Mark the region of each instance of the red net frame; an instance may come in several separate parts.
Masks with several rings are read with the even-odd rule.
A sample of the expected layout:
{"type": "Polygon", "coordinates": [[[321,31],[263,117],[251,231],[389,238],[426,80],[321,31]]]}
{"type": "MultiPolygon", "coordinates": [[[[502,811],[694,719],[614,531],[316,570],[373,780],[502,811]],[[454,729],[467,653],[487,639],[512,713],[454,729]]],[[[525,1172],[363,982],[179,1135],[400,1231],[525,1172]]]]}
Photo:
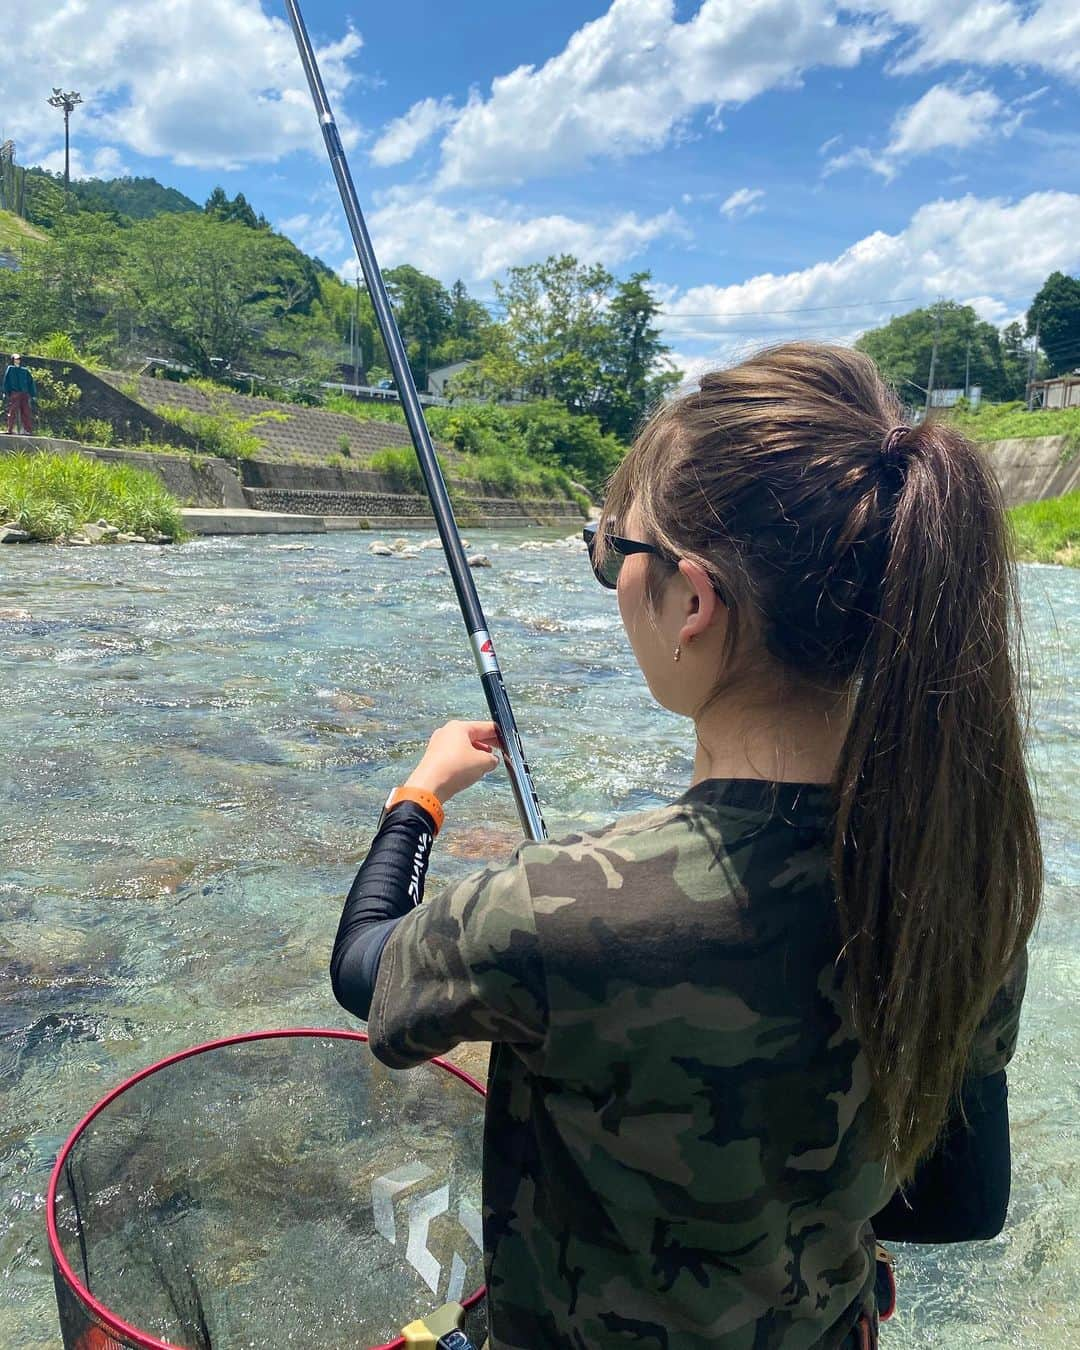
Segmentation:
{"type": "MultiPolygon", "coordinates": [[[[311,1038],[368,1043],[367,1032],[328,1028],[291,1028],[245,1033],[212,1040],[177,1052],[144,1068],[115,1087],[86,1113],[62,1146],[51,1173],[46,1199],[46,1225],[61,1322],[71,1322],[63,1315],[73,1299],[86,1323],[74,1344],[74,1350],[186,1350],[181,1346],[158,1338],[128,1323],[95,1297],[78,1276],[64,1252],[57,1222],[57,1196],[68,1160],[88,1127],[115,1101],[137,1085],[176,1064],[213,1051],[239,1045],[292,1038],[311,1038]]],[[[456,1065],[439,1057],[429,1062],[464,1083],[481,1097],[487,1097],[484,1085],[456,1065]]],[[[467,1313],[482,1308],[487,1291],[483,1284],[461,1301],[467,1313]]],[[[369,1350],[405,1350],[405,1338],[401,1336],[374,1346],[369,1350]]],[[[68,1346],[67,1324],[64,1345],[68,1346]]]]}

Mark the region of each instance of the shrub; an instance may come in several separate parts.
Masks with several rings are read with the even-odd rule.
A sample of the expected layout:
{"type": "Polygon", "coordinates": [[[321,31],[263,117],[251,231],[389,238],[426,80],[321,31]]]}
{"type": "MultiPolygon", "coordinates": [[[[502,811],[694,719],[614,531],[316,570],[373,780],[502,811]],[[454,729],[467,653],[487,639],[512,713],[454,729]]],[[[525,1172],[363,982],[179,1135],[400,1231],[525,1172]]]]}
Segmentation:
{"type": "Polygon", "coordinates": [[[67,381],[47,369],[34,368],[32,372],[36,383],[38,408],[42,430],[57,436],[66,436],[73,429],[73,411],[81,399],[82,393],[78,385],[67,381]]]}
{"type": "Polygon", "coordinates": [[[234,410],[220,389],[208,382],[197,382],[200,387],[208,385],[204,390],[211,402],[211,411],[199,411],[163,404],[154,409],[165,421],[184,430],[195,439],[197,449],[203,453],[237,461],[251,458],[262,446],[256,431],[258,427],[269,422],[288,422],[289,415],[272,409],[245,417],[234,410]]]}
{"type": "Polygon", "coordinates": [[[348,435],[342,434],[338,439],[338,445],[340,454],[346,458],[351,457],[351,443],[348,435]]]}
{"type": "Polygon", "coordinates": [[[141,534],[163,534],[175,540],[183,535],[179,505],[154,474],[122,464],[104,464],[78,454],[22,453],[0,456],[0,514],[37,538],[48,540],[64,536],[88,521],[106,519],[121,530],[141,534]]]}
{"type": "MultiPolygon", "coordinates": [[[[596,417],[572,414],[554,401],[540,401],[519,406],[471,403],[426,408],[425,416],[433,436],[467,456],[508,456],[515,461],[539,463],[561,471],[595,491],[600,491],[626,450],[617,438],[602,431],[596,417]]],[[[335,395],[327,399],[325,407],[360,420],[399,424],[405,421],[400,405],[367,403],[335,395]]],[[[461,470],[465,477],[480,477],[476,465],[463,464],[461,470]]]]}
{"type": "Polygon", "coordinates": [[[87,445],[104,446],[111,446],[116,444],[118,439],[110,422],[100,418],[87,418],[83,419],[74,419],[70,425],[73,438],[87,445]]]}
{"type": "Polygon", "coordinates": [[[70,335],[62,332],[55,332],[35,345],[35,354],[44,358],[55,360],[77,362],[81,360],[79,353],[70,335]]]}
{"type": "MultiPolygon", "coordinates": [[[[387,477],[396,491],[417,494],[424,493],[426,488],[415,452],[410,447],[395,447],[376,452],[370,457],[369,464],[370,469],[387,477]]],[[[442,456],[437,456],[445,477],[448,472],[447,466],[442,456]]]]}

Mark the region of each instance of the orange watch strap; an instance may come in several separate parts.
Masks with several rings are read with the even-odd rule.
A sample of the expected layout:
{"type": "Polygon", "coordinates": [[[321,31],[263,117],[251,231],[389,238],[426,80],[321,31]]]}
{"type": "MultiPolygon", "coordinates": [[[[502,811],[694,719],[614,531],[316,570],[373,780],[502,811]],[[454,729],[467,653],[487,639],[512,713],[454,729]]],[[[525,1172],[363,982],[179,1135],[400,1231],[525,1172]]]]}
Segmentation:
{"type": "Polygon", "coordinates": [[[385,808],[387,811],[404,801],[410,801],[422,807],[433,819],[436,836],[444,824],[444,808],[435,795],[422,789],[406,785],[394,788],[387,799],[385,808]]]}

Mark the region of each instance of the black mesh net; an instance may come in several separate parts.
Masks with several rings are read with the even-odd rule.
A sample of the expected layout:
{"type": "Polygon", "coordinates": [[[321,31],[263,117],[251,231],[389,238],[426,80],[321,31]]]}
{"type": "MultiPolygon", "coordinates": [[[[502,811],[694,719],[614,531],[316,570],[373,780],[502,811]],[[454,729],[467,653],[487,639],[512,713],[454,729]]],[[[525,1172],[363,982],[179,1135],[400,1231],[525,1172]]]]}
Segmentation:
{"type": "MultiPolygon", "coordinates": [[[[54,1274],[65,1350],[117,1350],[165,1343],[190,1350],[295,1347],[353,1350],[394,1342],[403,1326],[449,1301],[466,1301],[482,1284],[480,1197],[483,1099],[474,1088],[438,1064],[398,1073],[379,1065],[362,1039],[307,1033],[227,1042],[159,1068],[121,1092],[78,1133],[58,1173],[55,1202],[54,1274]],[[57,1245],[74,1278],[57,1259],[57,1245]]],[[[485,1336],[483,1299],[471,1306],[465,1333],[479,1346],[485,1336]]]]}

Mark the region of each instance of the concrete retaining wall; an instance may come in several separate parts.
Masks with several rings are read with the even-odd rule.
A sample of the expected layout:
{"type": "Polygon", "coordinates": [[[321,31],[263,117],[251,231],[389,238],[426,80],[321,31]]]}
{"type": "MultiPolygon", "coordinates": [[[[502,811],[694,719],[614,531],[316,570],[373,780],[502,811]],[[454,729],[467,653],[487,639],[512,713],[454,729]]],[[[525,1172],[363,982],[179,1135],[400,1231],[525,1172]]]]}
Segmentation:
{"type": "Polygon", "coordinates": [[[1069,459],[1068,439],[1065,435],[1025,439],[1011,439],[982,443],[1001,486],[1007,507],[1064,495],[1069,492],[1080,491],[1080,453],[1073,452],[1069,459]]]}

